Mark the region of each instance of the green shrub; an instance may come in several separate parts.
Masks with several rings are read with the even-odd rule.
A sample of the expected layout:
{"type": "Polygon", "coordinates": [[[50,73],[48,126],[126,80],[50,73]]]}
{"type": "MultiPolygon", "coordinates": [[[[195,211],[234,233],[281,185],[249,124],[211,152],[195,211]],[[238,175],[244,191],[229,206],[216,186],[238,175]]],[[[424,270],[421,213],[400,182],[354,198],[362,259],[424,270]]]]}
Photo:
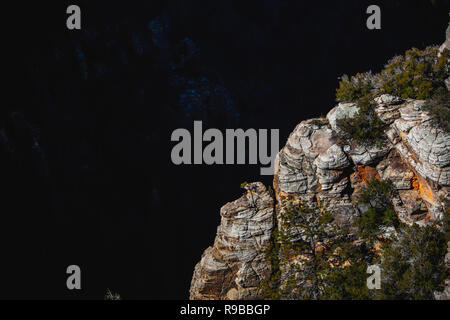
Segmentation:
{"type": "Polygon", "coordinates": [[[359,73],[354,76],[353,75],[350,79],[347,75],[343,75],[339,84],[339,87],[336,91],[336,97],[337,101],[344,102],[351,102],[356,101],[364,97],[370,96],[374,88],[373,78],[374,78],[371,72],[365,73],[359,73]]]}
{"type": "Polygon", "coordinates": [[[380,180],[375,178],[366,182],[366,186],[363,187],[359,194],[358,201],[360,203],[370,204],[371,207],[383,209],[391,205],[391,199],[394,189],[391,180],[380,180]]]}
{"type": "Polygon", "coordinates": [[[367,96],[359,99],[357,103],[359,109],[357,114],[351,118],[343,118],[337,120],[337,126],[340,130],[342,136],[346,139],[351,139],[361,144],[371,144],[376,143],[380,144],[385,139],[384,131],[387,125],[381,121],[374,111],[374,102],[367,96]]]}
{"type": "Polygon", "coordinates": [[[354,140],[359,143],[380,143],[384,138],[385,125],[375,113],[373,105],[373,98],[382,94],[391,94],[405,99],[407,98],[428,100],[425,109],[431,113],[435,122],[448,132],[450,131],[450,122],[449,95],[444,81],[449,77],[448,59],[450,51],[446,50],[438,57],[439,49],[435,47],[428,47],[423,50],[414,48],[406,51],[404,55],[397,56],[390,60],[383,70],[378,74],[373,75],[371,72],[359,73],[351,77],[343,76],[336,91],[336,100],[342,102],[357,102],[360,111],[355,117],[348,119],[340,119],[337,123],[345,138],[354,140]]]}
{"type": "Polygon", "coordinates": [[[399,227],[399,222],[396,213],[392,206],[391,199],[394,193],[394,189],[391,181],[387,180],[383,181],[374,178],[374,179],[368,181],[365,187],[362,188],[358,197],[358,203],[367,207],[367,210],[361,213],[361,217],[355,222],[359,235],[366,239],[371,240],[380,233],[383,227],[399,227]]]}
{"type": "Polygon", "coordinates": [[[439,88],[436,92],[431,99],[426,102],[423,107],[423,110],[427,111],[432,117],[432,121],[435,123],[445,131],[450,133],[450,95],[449,91],[443,88],[439,88]]]}
{"type": "Polygon", "coordinates": [[[358,74],[349,78],[346,74],[343,76],[336,91],[336,97],[337,101],[346,102],[355,102],[364,97],[374,97],[385,93],[390,94],[404,98],[421,99],[425,100],[430,98],[441,88],[445,88],[445,81],[449,76],[449,72],[447,64],[449,56],[449,51],[445,50],[440,57],[438,57],[439,49],[435,45],[421,50],[414,48],[406,51],[404,55],[397,56],[390,60],[380,73],[374,75],[370,72],[358,74]]]}
{"type": "Polygon", "coordinates": [[[434,299],[433,292],[443,290],[446,271],[444,260],[447,249],[447,245],[445,235],[432,226],[420,227],[416,225],[410,226],[405,225],[399,231],[398,240],[390,242],[386,247],[383,254],[383,260],[381,266],[382,271],[381,298],[386,299],[404,299],[413,300],[434,299]]]}
{"type": "Polygon", "coordinates": [[[395,57],[389,62],[378,76],[377,90],[381,93],[386,93],[405,98],[420,99],[425,100],[431,98],[436,91],[440,88],[445,88],[445,80],[448,76],[448,70],[447,66],[448,52],[444,52],[441,57],[437,57],[439,51],[437,47],[428,47],[423,50],[415,48],[406,51],[404,55],[395,57]]]}
{"type": "Polygon", "coordinates": [[[301,203],[285,203],[285,207],[280,213],[279,219],[280,223],[272,236],[273,242],[266,254],[270,257],[272,276],[261,287],[261,297],[265,299],[302,299],[312,300],[333,299],[366,299],[371,297],[366,285],[367,272],[367,263],[365,259],[369,254],[365,246],[357,246],[353,244],[353,239],[346,227],[341,227],[334,223],[332,214],[323,203],[319,207],[301,203]],[[300,255],[305,259],[302,264],[292,263],[292,259],[300,255]],[[282,276],[280,271],[284,265],[289,271],[282,276]]]}
{"type": "Polygon", "coordinates": [[[367,287],[367,268],[368,264],[363,257],[368,254],[363,247],[347,244],[348,249],[345,259],[348,263],[344,266],[327,269],[329,272],[324,276],[328,284],[325,288],[323,296],[323,299],[332,300],[365,300],[373,298],[372,292],[367,287]]]}

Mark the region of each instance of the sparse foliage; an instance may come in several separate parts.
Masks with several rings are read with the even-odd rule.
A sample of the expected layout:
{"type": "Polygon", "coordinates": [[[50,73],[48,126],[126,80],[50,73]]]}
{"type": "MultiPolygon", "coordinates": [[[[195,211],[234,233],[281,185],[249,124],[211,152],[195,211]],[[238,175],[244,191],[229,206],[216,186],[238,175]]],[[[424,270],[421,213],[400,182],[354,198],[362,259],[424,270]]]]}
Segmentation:
{"type": "Polygon", "coordinates": [[[278,231],[274,234],[276,241],[272,247],[277,257],[276,276],[271,280],[276,280],[276,285],[270,286],[266,284],[266,288],[270,288],[269,294],[264,297],[275,297],[279,299],[363,299],[369,297],[365,284],[367,264],[364,260],[365,255],[363,246],[355,246],[352,242],[351,235],[346,229],[335,224],[331,213],[324,207],[310,206],[305,203],[287,203],[280,214],[279,220],[278,231]]]}
{"type": "Polygon", "coordinates": [[[447,250],[447,246],[445,235],[432,226],[421,227],[417,225],[411,226],[403,226],[398,233],[398,239],[389,243],[386,247],[383,254],[383,260],[381,265],[382,271],[382,290],[380,294],[380,298],[385,299],[415,299],[433,299],[433,295],[434,291],[442,291],[446,274],[446,270],[444,262],[444,257],[447,250]]]}
{"type": "Polygon", "coordinates": [[[105,296],[105,300],[121,300],[121,298],[120,294],[111,292],[110,289],[107,289],[107,292],[105,296]]]}
{"type": "Polygon", "coordinates": [[[357,103],[359,109],[357,114],[350,118],[342,118],[337,120],[337,125],[344,138],[353,140],[361,144],[381,144],[385,137],[384,132],[386,125],[379,119],[374,110],[374,102],[367,96],[366,96],[359,99],[357,103]]]}
{"type": "Polygon", "coordinates": [[[428,47],[423,50],[415,48],[406,51],[404,55],[398,56],[390,60],[383,70],[377,77],[377,92],[392,94],[404,98],[421,99],[423,100],[430,99],[439,88],[445,88],[445,80],[449,74],[447,65],[448,51],[444,52],[442,56],[438,58],[438,47],[428,47]]]}
{"type": "Polygon", "coordinates": [[[422,108],[429,113],[432,117],[432,121],[440,127],[446,132],[450,132],[450,95],[449,91],[443,88],[439,88],[433,96],[432,99],[428,100],[422,108]]]}
{"type": "Polygon", "coordinates": [[[359,73],[354,76],[350,77],[347,75],[342,75],[340,83],[339,81],[339,86],[336,90],[336,97],[337,101],[344,102],[353,102],[358,100],[364,97],[372,96],[374,89],[374,76],[370,71],[365,73],[359,73]]]}
{"type": "Polygon", "coordinates": [[[358,202],[361,207],[365,208],[361,214],[361,216],[355,223],[358,230],[358,234],[363,238],[372,241],[382,231],[383,227],[399,227],[399,222],[396,213],[393,208],[391,201],[394,191],[391,181],[387,180],[382,181],[375,178],[366,182],[366,186],[363,187],[358,196],[358,202]]]}
{"type": "Polygon", "coordinates": [[[449,76],[449,69],[447,63],[450,51],[446,50],[438,57],[439,49],[435,45],[421,50],[414,48],[406,51],[404,55],[400,55],[391,59],[380,73],[376,74],[372,74],[371,72],[359,73],[351,77],[343,76],[336,91],[336,97],[337,101],[346,102],[355,102],[364,97],[371,98],[385,93],[390,94],[404,98],[421,99],[425,100],[430,98],[441,88],[446,88],[445,81],[449,76]]]}
{"type": "Polygon", "coordinates": [[[425,109],[431,113],[435,122],[448,132],[450,128],[449,94],[444,81],[450,76],[448,61],[450,53],[447,49],[439,56],[439,49],[433,45],[422,50],[415,48],[406,51],[404,55],[397,56],[390,60],[381,72],[373,75],[371,72],[359,73],[351,77],[346,75],[342,77],[336,92],[336,100],[342,102],[357,102],[359,109],[358,115],[350,119],[342,119],[338,121],[338,125],[346,138],[350,138],[360,143],[381,141],[385,127],[383,122],[378,118],[373,109],[373,98],[382,94],[391,94],[406,99],[406,98],[428,100],[425,109]]]}

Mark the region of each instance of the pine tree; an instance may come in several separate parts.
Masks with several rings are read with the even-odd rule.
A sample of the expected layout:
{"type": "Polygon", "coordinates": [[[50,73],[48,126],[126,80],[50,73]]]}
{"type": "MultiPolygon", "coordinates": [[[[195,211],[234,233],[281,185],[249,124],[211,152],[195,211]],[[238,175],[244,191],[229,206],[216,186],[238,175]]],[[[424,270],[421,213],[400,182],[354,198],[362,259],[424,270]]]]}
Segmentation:
{"type": "Polygon", "coordinates": [[[389,243],[384,250],[381,268],[382,289],[381,298],[386,299],[433,299],[433,295],[434,291],[442,291],[446,274],[444,259],[447,250],[447,246],[445,234],[433,226],[421,227],[417,225],[409,226],[404,225],[400,228],[397,238],[389,243]]]}
{"type": "Polygon", "coordinates": [[[374,179],[367,181],[365,186],[360,190],[357,201],[362,212],[360,218],[355,223],[359,236],[364,239],[372,243],[383,230],[386,227],[399,227],[399,221],[396,213],[392,205],[391,200],[395,190],[394,189],[391,181],[387,180],[382,181],[375,178],[374,179]]]}
{"type": "Polygon", "coordinates": [[[281,297],[285,299],[310,299],[314,300],[327,299],[363,299],[368,297],[367,288],[365,282],[367,277],[366,272],[367,264],[364,260],[367,252],[363,246],[354,245],[352,236],[346,228],[338,226],[333,220],[332,214],[323,206],[312,207],[304,203],[295,204],[291,203],[286,205],[280,214],[279,224],[280,260],[282,274],[280,283],[281,297]]]}

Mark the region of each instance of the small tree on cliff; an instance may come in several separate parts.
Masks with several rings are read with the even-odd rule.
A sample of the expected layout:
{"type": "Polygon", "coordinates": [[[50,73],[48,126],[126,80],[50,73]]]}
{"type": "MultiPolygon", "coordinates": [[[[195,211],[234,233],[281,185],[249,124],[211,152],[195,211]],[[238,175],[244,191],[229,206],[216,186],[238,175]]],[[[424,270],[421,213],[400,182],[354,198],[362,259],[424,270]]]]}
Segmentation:
{"type": "Polygon", "coordinates": [[[435,93],[432,98],[425,103],[422,108],[430,114],[432,118],[431,121],[445,131],[450,133],[450,92],[445,88],[439,88],[435,93]]]}
{"type": "Polygon", "coordinates": [[[363,209],[360,218],[356,220],[355,225],[361,238],[362,238],[371,242],[380,234],[385,227],[399,227],[399,222],[396,213],[392,205],[391,200],[395,190],[394,189],[391,181],[387,180],[382,181],[375,178],[366,182],[366,184],[360,191],[357,200],[359,207],[363,209]]]}
{"type": "Polygon", "coordinates": [[[285,299],[363,299],[368,297],[367,287],[365,286],[367,265],[364,260],[366,254],[363,246],[355,246],[347,229],[334,224],[332,214],[324,206],[312,207],[304,203],[296,204],[290,203],[280,213],[279,226],[280,258],[282,273],[280,284],[281,297],[285,299]]]}
{"type": "Polygon", "coordinates": [[[337,125],[340,130],[340,134],[346,139],[353,140],[360,144],[377,144],[381,146],[385,140],[385,136],[384,132],[387,126],[380,119],[376,114],[374,109],[375,105],[370,96],[363,96],[357,102],[358,110],[357,114],[349,118],[342,118],[337,120],[337,125]]]}
{"type": "Polygon", "coordinates": [[[382,285],[381,298],[386,299],[422,299],[433,299],[433,292],[442,290],[446,276],[446,270],[444,260],[445,255],[447,251],[446,235],[433,226],[421,227],[417,225],[412,226],[402,226],[398,233],[398,239],[392,241],[385,247],[383,255],[381,267],[382,271],[381,275],[382,285]]]}

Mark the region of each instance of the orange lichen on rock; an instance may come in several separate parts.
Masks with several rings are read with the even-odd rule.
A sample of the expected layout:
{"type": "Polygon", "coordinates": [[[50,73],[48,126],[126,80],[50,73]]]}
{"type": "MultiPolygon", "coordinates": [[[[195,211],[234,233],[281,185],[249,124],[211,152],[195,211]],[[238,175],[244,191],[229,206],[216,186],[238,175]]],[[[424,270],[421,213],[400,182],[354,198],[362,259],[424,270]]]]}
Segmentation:
{"type": "Polygon", "coordinates": [[[298,200],[295,194],[288,193],[281,191],[277,193],[276,194],[276,198],[279,199],[280,202],[285,201],[293,202],[297,200],[298,200]]]}
{"type": "Polygon", "coordinates": [[[366,181],[374,179],[374,178],[379,179],[381,179],[380,178],[376,169],[376,168],[369,166],[363,166],[359,165],[357,167],[361,180],[361,182],[366,182],[366,181]]]}
{"type": "Polygon", "coordinates": [[[419,175],[413,169],[414,175],[412,179],[412,185],[413,189],[417,190],[419,193],[422,199],[430,203],[434,203],[438,201],[436,196],[435,195],[433,190],[426,180],[419,175]]]}
{"type": "Polygon", "coordinates": [[[350,179],[354,188],[353,192],[354,194],[358,192],[361,186],[371,179],[375,178],[380,180],[380,178],[376,168],[369,166],[358,165],[357,167],[357,171],[353,172],[350,176],[350,179]]]}
{"type": "Polygon", "coordinates": [[[416,175],[414,175],[412,179],[411,186],[412,184],[413,189],[418,191],[419,189],[419,183],[416,175]]]}

